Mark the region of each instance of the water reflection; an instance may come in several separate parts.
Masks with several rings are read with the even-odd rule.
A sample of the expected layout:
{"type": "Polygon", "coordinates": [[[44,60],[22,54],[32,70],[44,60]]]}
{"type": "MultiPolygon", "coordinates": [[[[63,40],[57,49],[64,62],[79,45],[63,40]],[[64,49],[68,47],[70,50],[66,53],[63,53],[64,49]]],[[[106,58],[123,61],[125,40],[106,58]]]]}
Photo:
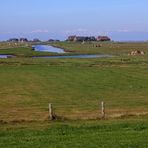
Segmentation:
{"type": "Polygon", "coordinates": [[[12,55],[0,55],[0,58],[8,58],[12,57],[12,55]]]}
{"type": "Polygon", "coordinates": [[[36,45],[32,46],[32,49],[36,51],[45,52],[59,53],[65,53],[63,49],[54,47],[49,45],[36,45]]]}

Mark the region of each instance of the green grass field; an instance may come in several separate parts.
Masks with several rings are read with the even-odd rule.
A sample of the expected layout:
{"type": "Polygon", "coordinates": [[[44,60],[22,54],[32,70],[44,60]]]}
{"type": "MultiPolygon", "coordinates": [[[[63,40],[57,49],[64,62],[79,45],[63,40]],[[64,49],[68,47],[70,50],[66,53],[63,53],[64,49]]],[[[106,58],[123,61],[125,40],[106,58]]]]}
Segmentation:
{"type": "Polygon", "coordinates": [[[67,50],[76,52],[69,54],[96,54],[100,53],[116,55],[112,58],[76,59],[34,59],[29,56],[44,54],[31,51],[32,48],[24,47],[5,49],[0,49],[0,54],[12,54],[17,56],[16,58],[0,59],[0,143],[0,147],[37,147],[68,147],[140,147],[147,147],[148,143],[148,122],[147,118],[148,112],[148,56],[148,43],[103,43],[101,48],[93,48],[92,44],[68,43],[54,43],[55,46],[59,46],[67,50]],[[58,117],[58,121],[48,123],[48,103],[52,103],[55,112],[58,117]],[[100,111],[100,104],[102,100],[105,102],[106,110],[106,121],[98,120],[101,116],[100,111]],[[127,54],[133,49],[138,50],[143,50],[146,54],[143,56],[128,56],[127,54]]]}
{"type": "Polygon", "coordinates": [[[80,43],[70,42],[54,42],[56,43],[52,43],[52,45],[63,48],[64,49],[67,51],[74,51],[70,54],[98,54],[111,54],[121,56],[126,56],[132,51],[136,50],[140,50],[146,52],[147,56],[148,44],[148,42],[136,42],[132,43],[132,42],[127,43],[121,42],[94,42],[82,44],[80,41],[80,43]],[[100,47],[96,47],[93,45],[98,45],[98,44],[102,46],[100,47]]]}
{"type": "Polygon", "coordinates": [[[100,121],[91,121],[83,122],[77,121],[65,122],[41,123],[35,124],[37,123],[25,123],[21,125],[22,126],[13,123],[5,126],[5,128],[1,128],[0,137],[0,147],[2,148],[11,147],[9,148],[16,147],[14,148],[25,147],[32,147],[30,148],[38,147],[51,147],[70,148],[68,147],[80,148],[84,147],[89,148],[91,147],[96,148],[124,148],[122,147],[131,148],[147,148],[148,144],[148,122],[147,118],[143,119],[138,119],[122,120],[100,121]]]}

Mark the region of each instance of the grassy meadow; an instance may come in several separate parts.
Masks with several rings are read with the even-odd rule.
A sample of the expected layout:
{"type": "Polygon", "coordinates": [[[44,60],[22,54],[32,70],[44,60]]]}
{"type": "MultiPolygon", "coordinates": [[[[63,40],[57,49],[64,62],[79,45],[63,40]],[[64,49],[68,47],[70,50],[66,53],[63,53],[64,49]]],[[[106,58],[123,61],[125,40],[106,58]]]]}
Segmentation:
{"type": "Polygon", "coordinates": [[[80,42],[53,42],[52,45],[63,48],[64,49],[72,54],[111,54],[119,56],[127,56],[130,52],[135,50],[139,50],[143,51],[147,53],[148,42],[92,42],[83,44],[80,42]],[[100,45],[100,47],[96,47],[96,45],[100,45]]]}
{"type": "Polygon", "coordinates": [[[116,43],[112,42],[108,43],[100,43],[102,47],[94,47],[93,45],[98,43],[88,43],[84,44],[78,43],[56,42],[58,43],[52,43],[52,45],[63,48],[71,54],[110,54],[115,56],[111,58],[77,59],[53,59],[31,58],[31,56],[50,55],[50,53],[33,52],[30,47],[21,47],[23,46],[8,48],[3,46],[0,50],[0,54],[11,54],[17,56],[14,58],[0,59],[0,143],[0,147],[20,147],[22,144],[25,147],[51,147],[132,147],[147,147],[148,143],[147,139],[148,139],[148,87],[148,43],[116,43]],[[55,122],[48,121],[48,103],[52,103],[55,113],[59,117],[55,122]],[[102,100],[105,102],[106,112],[106,120],[103,121],[99,119],[101,117],[100,110],[100,104],[102,100]],[[145,52],[145,55],[141,56],[127,56],[133,50],[141,50],[145,52]]]}

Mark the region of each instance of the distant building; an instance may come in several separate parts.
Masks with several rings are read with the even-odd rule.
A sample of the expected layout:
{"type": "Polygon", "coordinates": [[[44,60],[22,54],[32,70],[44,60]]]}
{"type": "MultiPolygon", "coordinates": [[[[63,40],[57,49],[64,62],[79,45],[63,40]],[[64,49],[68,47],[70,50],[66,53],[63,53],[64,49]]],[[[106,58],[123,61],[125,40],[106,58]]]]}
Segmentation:
{"type": "Polygon", "coordinates": [[[76,36],[74,39],[75,42],[81,42],[86,41],[86,37],[80,36],[76,36]]]}
{"type": "Polygon", "coordinates": [[[95,39],[98,41],[111,41],[111,39],[107,36],[99,36],[95,39]]]}
{"type": "Polygon", "coordinates": [[[70,41],[80,42],[87,41],[85,42],[90,41],[96,41],[96,38],[93,36],[69,36],[67,40],[70,41]]]}
{"type": "Polygon", "coordinates": [[[86,37],[86,41],[96,41],[96,38],[93,36],[89,36],[91,37],[86,37]]]}
{"type": "Polygon", "coordinates": [[[18,42],[20,40],[16,38],[11,38],[7,41],[10,42],[18,42]]]}
{"type": "Polygon", "coordinates": [[[28,42],[28,39],[26,38],[20,38],[20,42],[28,42]]]}
{"type": "Polygon", "coordinates": [[[75,41],[73,40],[77,37],[74,35],[73,36],[69,36],[67,40],[70,41],[75,41]]]}

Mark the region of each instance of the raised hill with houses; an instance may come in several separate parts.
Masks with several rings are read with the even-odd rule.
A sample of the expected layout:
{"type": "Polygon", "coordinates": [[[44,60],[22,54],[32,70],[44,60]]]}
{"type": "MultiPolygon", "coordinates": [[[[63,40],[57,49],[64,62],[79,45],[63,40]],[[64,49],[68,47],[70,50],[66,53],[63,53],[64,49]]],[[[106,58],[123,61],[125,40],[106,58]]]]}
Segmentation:
{"type": "Polygon", "coordinates": [[[72,35],[68,37],[67,41],[79,42],[88,41],[111,41],[111,39],[107,36],[100,36],[96,37],[92,36],[80,36],[72,35]]]}

